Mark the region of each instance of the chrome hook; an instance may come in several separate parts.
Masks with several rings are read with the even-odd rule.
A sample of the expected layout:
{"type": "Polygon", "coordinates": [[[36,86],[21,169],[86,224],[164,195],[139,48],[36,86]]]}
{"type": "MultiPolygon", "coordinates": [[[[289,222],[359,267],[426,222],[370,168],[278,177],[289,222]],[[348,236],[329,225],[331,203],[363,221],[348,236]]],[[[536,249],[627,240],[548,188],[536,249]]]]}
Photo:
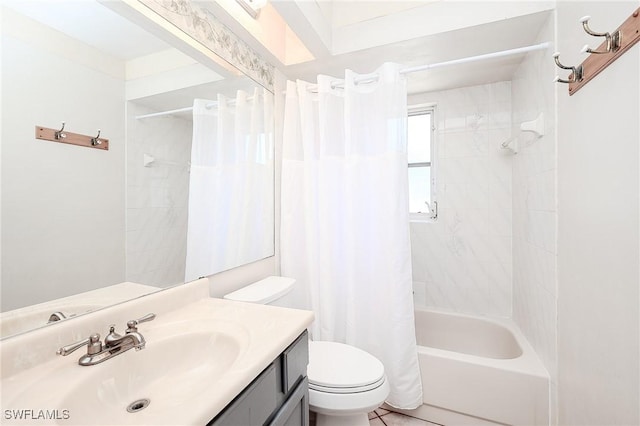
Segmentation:
{"type": "Polygon", "coordinates": [[[65,123],[63,120],[62,125],[62,126],[60,130],[56,131],[54,135],[56,140],[66,138],[66,135],[63,131],[65,127],[65,123]]]}
{"type": "Polygon", "coordinates": [[[103,142],[99,140],[99,139],[101,131],[102,130],[98,129],[98,133],[96,137],[92,138],[91,137],[91,142],[93,146],[99,145],[103,142]]]}
{"type": "Polygon", "coordinates": [[[562,79],[557,76],[554,78],[554,82],[569,83],[574,83],[582,81],[583,77],[583,68],[582,64],[577,67],[570,66],[566,66],[560,63],[559,59],[560,53],[556,51],[553,55],[554,60],[557,66],[562,69],[571,70],[572,72],[568,80],[566,79],[562,79]]]}
{"type": "Polygon", "coordinates": [[[603,54],[607,53],[616,52],[620,48],[621,44],[621,35],[620,31],[615,31],[612,35],[608,32],[604,33],[599,33],[594,31],[590,29],[588,23],[591,18],[590,16],[585,16],[578,20],[582,23],[584,31],[588,34],[592,36],[599,37],[606,37],[606,51],[599,51],[591,49],[587,44],[582,48],[581,52],[584,53],[603,54]]]}

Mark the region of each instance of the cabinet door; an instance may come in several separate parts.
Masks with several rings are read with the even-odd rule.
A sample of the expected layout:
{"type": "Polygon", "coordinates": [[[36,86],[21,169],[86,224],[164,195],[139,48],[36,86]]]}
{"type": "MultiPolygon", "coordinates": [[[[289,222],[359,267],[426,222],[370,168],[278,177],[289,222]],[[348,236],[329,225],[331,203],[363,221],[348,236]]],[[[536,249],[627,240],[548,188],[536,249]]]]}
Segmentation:
{"type": "Polygon", "coordinates": [[[276,398],[276,369],[273,363],[265,370],[229,406],[208,425],[211,426],[262,426],[277,407],[278,405],[276,398]]]}
{"type": "Polygon", "coordinates": [[[284,394],[288,394],[298,382],[301,379],[307,375],[307,368],[309,357],[308,334],[306,330],[282,353],[282,390],[284,394]]]}
{"type": "Polygon", "coordinates": [[[288,398],[271,422],[268,423],[269,426],[309,426],[308,379],[305,377],[290,394],[289,398],[288,398]]]}
{"type": "Polygon", "coordinates": [[[260,426],[264,425],[293,426],[308,426],[309,421],[308,384],[306,377],[306,369],[308,362],[308,347],[307,332],[305,331],[268,367],[237,397],[219,414],[210,422],[207,426],[260,426]]]}

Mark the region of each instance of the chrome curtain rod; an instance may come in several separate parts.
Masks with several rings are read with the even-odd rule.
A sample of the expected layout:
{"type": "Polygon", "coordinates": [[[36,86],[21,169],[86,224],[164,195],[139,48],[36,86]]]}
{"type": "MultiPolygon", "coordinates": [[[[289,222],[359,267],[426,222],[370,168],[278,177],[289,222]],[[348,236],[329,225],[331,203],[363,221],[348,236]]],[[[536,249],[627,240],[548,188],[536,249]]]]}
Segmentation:
{"type": "MultiPolygon", "coordinates": [[[[169,115],[177,113],[192,111],[194,107],[183,107],[185,108],[180,108],[166,111],[141,115],[134,117],[137,119],[142,119],[162,116],[169,115]]],[[[218,106],[218,101],[212,101],[204,106],[208,109],[218,106]]],[[[227,102],[231,105],[235,104],[235,99],[232,99],[227,102]]],[[[245,99],[248,100],[253,100],[255,96],[250,96],[245,99]]]]}
{"type": "MultiPolygon", "coordinates": [[[[551,43],[549,42],[544,42],[538,44],[517,48],[485,54],[462,58],[438,63],[428,64],[412,67],[405,68],[400,70],[400,74],[408,74],[439,68],[475,62],[520,54],[540,50],[544,50],[550,47],[551,43]]],[[[355,83],[373,82],[380,78],[378,74],[361,75],[355,79],[355,83]]],[[[340,82],[332,85],[332,88],[344,87],[344,82],[340,82]]]]}
{"type": "Polygon", "coordinates": [[[141,115],[135,117],[136,120],[142,119],[156,117],[174,114],[176,113],[185,112],[193,110],[193,107],[184,107],[186,108],[181,108],[177,109],[154,113],[152,113],[141,115]]]}
{"type": "MultiPolygon", "coordinates": [[[[182,108],[171,110],[160,112],[141,115],[135,117],[137,120],[142,119],[162,116],[169,115],[182,112],[192,111],[194,107],[186,107],[182,108]]],[[[205,105],[207,109],[217,106],[218,102],[212,102],[205,105]]]]}
{"type": "MultiPolygon", "coordinates": [[[[445,67],[498,58],[525,53],[540,50],[544,50],[550,47],[551,42],[544,42],[538,44],[517,48],[485,54],[436,63],[406,68],[400,70],[400,74],[407,74],[445,67]]],[[[134,117],[140,119],[162,116],[182,112],[191,111],[194,107],[186,107],[162,112],[152,113],[134,117]]],[[[380,78],[378,74],[361,75],[355,79],[355,83],[373,82],[380,78]]],[[[332,88],[344,87],[344,82],[337,82],[336,84],[332,84],[332,88]]],[[[207,109],[217,105],[217,101],[206,105],[207,109]]]]}
{"type": "Polygon", "coordinates": [[[490,53],[453,60],[437,63],[405,68],[400,71],[401,74],[406,74],[449,66],[475,62],[485,60],[503,57],[540,50],[544,50],[550,47],[550,42],[544,42],[534,45],[528,46],[490,53]]]}

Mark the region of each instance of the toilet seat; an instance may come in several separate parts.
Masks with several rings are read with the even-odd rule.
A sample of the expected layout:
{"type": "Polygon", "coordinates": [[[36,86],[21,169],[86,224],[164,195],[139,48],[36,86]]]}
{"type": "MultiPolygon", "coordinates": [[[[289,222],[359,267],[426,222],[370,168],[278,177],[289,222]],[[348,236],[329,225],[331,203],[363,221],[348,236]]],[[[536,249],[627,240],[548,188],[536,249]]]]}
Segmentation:
{"type": "Polygon", "coordinates": [[[364,392],[372,390],[378,388],[386,381],[384,376],[377,381],[371,384],[365,386],[353,387],[344,387],[340,388],[336,387],[330,387],[319,385],[309,382],[309,389],[314,390],[321,392],[341,394],[346,394],[364,392]]]}
{"type": "Polygon", "coordinates": [[[378,388],[385,382],[384,366],[378,359],[363,350],[341,343],[321,341],[309,341],[309,362],[308,371],[309,389],[321,392],[344,394],[366,392],[378,388]]]}

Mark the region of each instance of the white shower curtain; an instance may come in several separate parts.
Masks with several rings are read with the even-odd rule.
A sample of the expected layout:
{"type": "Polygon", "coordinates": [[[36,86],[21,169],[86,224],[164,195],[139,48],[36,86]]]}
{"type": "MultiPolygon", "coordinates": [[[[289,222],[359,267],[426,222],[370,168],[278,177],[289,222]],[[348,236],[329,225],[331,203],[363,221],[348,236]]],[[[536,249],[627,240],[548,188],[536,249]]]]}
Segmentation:
{"type": "Polygon", "coordinates": [[[300,81],[287,83],[284,128],[282,180],[281,261],[282,275],[297,278],[296,296],[303,306],[313,309],[316,317],[311,329],[313,339],[347,343],[368,351],[382,361],[391,387],[388,403],[399,408],[414,408],[422,404],[422,391],[418,364],[413,309],[409,227],[406,139],[406,83],[395,64],[384,64],[377,72],[377,82],[356,84],[356,74],[347,69],[343,89],[332,89],[331,83],[337,80],[322,75],[318,77],[317,93],[312,93],[312,84],[300,81]]]}
{"type": "Polygon", "coordinates": [[[193,116],[193,129],[189,200],[185,281],[189,281],[272,255],[274,250],[273,233],[274,208],[273,203],[273,96],[269,91],[256,89],[251,96],[243,91],[238,91],[235,100],[218,94],[217,101],[194,99],[193,116]]]}

